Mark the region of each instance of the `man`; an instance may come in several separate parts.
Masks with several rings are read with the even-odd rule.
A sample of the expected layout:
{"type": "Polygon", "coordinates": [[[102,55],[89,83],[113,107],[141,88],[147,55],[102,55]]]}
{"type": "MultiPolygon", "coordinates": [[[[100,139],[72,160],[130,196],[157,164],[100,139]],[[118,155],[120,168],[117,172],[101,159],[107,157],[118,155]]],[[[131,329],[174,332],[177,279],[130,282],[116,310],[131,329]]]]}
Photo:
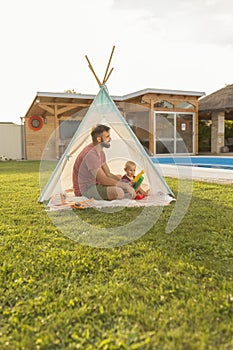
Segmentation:
{"type": "Polygon", "coordinates": [[[106,200],[123,199],[126,191],[128,192],[131,198],[136,198],[136,193],[130,184],[120,181],[121,176],[115,175],[111,173],[106,161],[105,152],[104,154],[103,148],[109,148],[111,139],[110,134],[110,128],[105,125],[98,125],[91,131],[92,142],[83,149],[76,159],[73,169],[73,184],[75,196],[79,196],[83,195],[89,198],[102,199],[106,200]]]}

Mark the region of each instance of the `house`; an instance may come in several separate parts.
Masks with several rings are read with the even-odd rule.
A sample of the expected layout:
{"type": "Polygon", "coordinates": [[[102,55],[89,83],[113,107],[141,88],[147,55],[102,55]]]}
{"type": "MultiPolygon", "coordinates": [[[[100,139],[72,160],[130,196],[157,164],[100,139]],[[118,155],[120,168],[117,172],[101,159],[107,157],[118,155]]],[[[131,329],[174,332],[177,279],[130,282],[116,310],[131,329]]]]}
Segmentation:
{"type": "MultiPolygon", "coordinates": [[[[150,155],[171,154],[198,154],[198,99],[204,95],[204,92],[182,91],[178,90],[152,89],[148,88],[122,96],[111,96],[118,108],[133,130],[141,143],[147,150],[150,155]]],[[[52,135],[54,135],[53,147],[48,152],[51,159],[60,158],[70,141],[87,110],[96,96],[94,95],[67,93],[60,93],[38,92],[31,104],[24,118],[25,152],[26,159],[31,160],[39,160],[43,157],[43,152],[52,135]]]]}
{"type": "Polygon", "coordinates": [[[228,151],[233,151],[233,136],[226,138],[225,135],[225,121],[228,120],[233,121],[233,84],[231,85],[227,85],[223,88],[207,96],[200,99],[199,102],[199,119],[207,122],[211,129],[210,131],[211,135],[211,142],[209,151],[213,154],[217,154],[228,151]]]}
{"type": "Polygon", "coordinates": [[[0,156],[3,159],[21,160],[24,156],[23,138],[22,134],[23,130],[22,126],[14,123],[8,122],[0,122],[0,156]]]}

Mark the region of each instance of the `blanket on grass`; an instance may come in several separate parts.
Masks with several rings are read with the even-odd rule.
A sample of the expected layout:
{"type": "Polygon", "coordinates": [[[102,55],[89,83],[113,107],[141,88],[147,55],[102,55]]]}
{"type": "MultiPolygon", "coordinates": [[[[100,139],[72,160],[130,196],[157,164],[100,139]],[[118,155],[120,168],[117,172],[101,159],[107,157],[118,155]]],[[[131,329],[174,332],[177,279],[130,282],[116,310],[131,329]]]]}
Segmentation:
{"type": "Polygon", "coordinates": [[[94,208],[98,209],[102,208],[125,207],[131,207],[154,206],[164,206],[169,205],[172,201],[176,201],[173,197],[167,194],[162,193],[161,191],[156,194],[147,196],[142,199],[138,200],[131,199],[125,198],[121,200],[114,200],[110,201],[104,200],[89,199],[83,196],[79,197],[75,197],[74,195],[70,194],[62,194],[52,197],[47,205],[47,211],[64,210],[81,209],[90,208],[94,208]]]}

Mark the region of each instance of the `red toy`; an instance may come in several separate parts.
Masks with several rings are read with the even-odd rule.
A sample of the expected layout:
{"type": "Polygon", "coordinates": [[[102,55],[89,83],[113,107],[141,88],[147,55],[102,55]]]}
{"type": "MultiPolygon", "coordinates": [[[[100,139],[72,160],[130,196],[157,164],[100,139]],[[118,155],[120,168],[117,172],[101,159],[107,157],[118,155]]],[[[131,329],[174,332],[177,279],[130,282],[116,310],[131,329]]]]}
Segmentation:
{"type": "Polygon", "coordinates": [[[135,198],[136,200],[140,200],[144,198],[146,196],[143,194],[137,194],[135,198]]]}

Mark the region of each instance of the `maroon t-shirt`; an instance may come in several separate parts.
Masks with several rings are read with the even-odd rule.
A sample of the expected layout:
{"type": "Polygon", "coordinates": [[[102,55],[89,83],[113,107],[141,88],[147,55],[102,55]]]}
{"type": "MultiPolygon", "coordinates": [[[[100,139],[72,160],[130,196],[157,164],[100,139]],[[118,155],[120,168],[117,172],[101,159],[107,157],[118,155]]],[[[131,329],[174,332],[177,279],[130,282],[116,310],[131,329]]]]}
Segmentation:
{"type": "Polygon", "coordinates": [[[96,170],[102,167],[102,166],[106,161],[105,153],[101,150],[100,154],[97,152],[93,144],[90,144],[84,148],[78,156],[74,164],[73,169],[73,185],[75,196],[79,196],[84,193],[88,186],[93,185],[97,183],[96,178],[91,171],[96,170]]]}
{"type": "Polygon", "coordinates": [[[126,174],[122,176],[121,181],[130,183],[133,188],[135,184],[126,174]]]}

